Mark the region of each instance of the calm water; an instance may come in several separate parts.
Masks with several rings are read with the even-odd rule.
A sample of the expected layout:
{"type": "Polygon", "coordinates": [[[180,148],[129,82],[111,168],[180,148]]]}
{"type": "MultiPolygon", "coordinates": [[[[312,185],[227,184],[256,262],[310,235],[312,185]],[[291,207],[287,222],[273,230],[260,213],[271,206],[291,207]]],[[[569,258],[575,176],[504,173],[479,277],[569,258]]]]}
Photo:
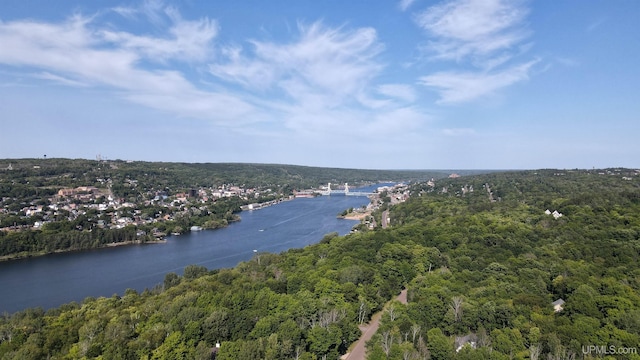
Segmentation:
{"type": "MultiPolygon", "coordinates": [[[[81,252],[57,254],[34,258],[0,263],[0,313],[5,311],[10,313],[30,307],[52,308],[71,301],[80,301],[89,296],[109,296],[122,293],[128,288],[142,291],[146,288],[151,288],[162,282],[166,273],[173,272],[181,274],[185,266],[195,264],[213,269],[233,266],[252,257],[254,250],[277,253],[292,248],[299,248],[317,242],[326,234],[334,231],[344,235],[358,222],[336,218],[337,214],[350,207],[358,207],[368,204],[369,200],[365,197],[348,197],[337,196],[297,199],[259,210],[241,213],[242,220],[223,229],[198,232],[177,236],[168,237],[166,244],[135,245],[81,252]]],[[[368,192],[375,187],[362,189],[368,192]]]]}

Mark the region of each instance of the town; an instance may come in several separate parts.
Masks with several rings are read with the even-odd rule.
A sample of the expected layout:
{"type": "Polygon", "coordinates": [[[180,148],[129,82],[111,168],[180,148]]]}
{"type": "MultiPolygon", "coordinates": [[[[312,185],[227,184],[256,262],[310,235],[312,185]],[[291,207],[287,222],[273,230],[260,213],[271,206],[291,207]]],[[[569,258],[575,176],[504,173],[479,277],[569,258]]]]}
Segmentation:
{"type": "MultiPolygon", "coordinates": [[[[82,218],[82,223],[90,226],[77,225],[76,230],[89,230],[94,227],[109,229],[120,229],[129,225],[142,226],[175,220],[188,215],[208,213],[213,210],[207,206],[226,199],[233,199],[240,203],[246,203],[239,208],[244,211],[256,210],[298,197],[305,192],[286,194],[277,193],[270,189],[243,188],[236,186],[222,185],[216,188],[207,188],[193,189],[171,195],[165,191],[155,191],[152,199],[137,203],[129,202],[122,198],[114,197],[108,186],[102,189],[92,186],[82,186],[74,188],[62,188],[53,196],[32,201],[26,206],[12,212],[7,204],[14,198],[2,197],[0,213],[3,217],[3,226],[0,231],[16,231],[29,229],[36,230],[56,221],[76,221],[82,218]],[[7,219],[15,220],[17,216],[21,220],[7,226],[7,219]],[[260,201],[266,199],[272,200],[260,201]]],[[[387,202],[393,205],[408,199],[408,187],[405,183],[396,185],[379,187],[376,192],[369,195],[371,201],[367,206],[360,209],[350,209],[349,213],[364,214],[369,215],[385,203],[385,199],[380,194],[388,196],[387,202]]],[[[190,226],[189,231],[195,231],[216,226],[190,226]]],[[[154,236],[159,237],[167,235],[154,229],[154,236]]],[[[177,228],[171,233],[178,234],[188,229],[177,228]]],[[[127,180],[128,184],[135,187],[137,180],[127,180]]],[[[307,191],[320,193],[326,189],[312,189],[307,191]]],[[[100,182],[110,184],[111,180],[96,179],[100,182]]]]}
{"type": "MultiPolygon", "coordinates": [[[[3,241],[0,256],[5,259],[59,251],[74,250],[117,245],[163,242],[168,234],[178,235],[186,232],[220,228],[240,219],[239,212],[256,210],[300,197],[349,194],[349,188],[330,184],[302,190],[277,184],[244,186],[233,183],[222,183],[218,185],[191,187],[166,186],[162,181],[155,182],[149,179],[149,174],[119,176],[120,172],[104,177],[104,171],[94,178],[73,176],[74,182],[63,181],[73,175],[67,174],[47,177],[49,184],[37,176],[17,176],[18,168],[10,164],[2,170],[4,180],[0,184],[5,190],[0,201],[0,234],[8,241],[3,241]],[[45,238],[35,241],[37,245],[32,244],[30,232],[45,238]],[[71,240],[60,240],[59,234],[66,233],[71,240]],[[67,183],[72,183],[79,186],[62,186],[67,183]]],[[[372,229],[378,226],[387,227],[389,223],[387,207],[409,198],[408,185],[401,183],[393,186],[384,186],[371,193],[351,192],[351,195],[370,197],[369,205],[356,209],[347,209],[336,216],[361,221],[360,226],[354,227],[354,231],[365,228],[372,229]],[[372,215],[381,208],[377,217],[372,215]]],[[[118,170],[118,164],[102,162],[102,166],[111,170],[118,170]]],[[[28,169],[32,174],[44,171],[39,165],[33,165],[28,169]]]]}
{"type": "MultiPolygon", "coordinates": [[[[243,188],[238,186],[224,185],[217,187],[195,189],[171,194],[163,189],[144,194],[145,200],[135,203],[114,195],[110,188],[112,179],[95,179],[106,186],[100,188],[93,186],[81,186],[74,188],[61,188],[54,196],[38,198],[19,208],[10,205],[19,199],[3,197],[0,203],[0,215],[3,221],[1,231],[16,231],[30,229],[37,230],[57,221],[81,222],[74,229],[81,230],[90,230],[95,227],[107,229],[120,229],[130,225],[141,227],[158,223],[175,221],[186,216],[209,214],[218,211],[212,205],[217,203],[258,204],[265,199],[264,203],[268,203],[274,198],[280,200],[288,198],[269,189],[243,188]]],[[[188,229],[177,226],[171,229],[171,233],[180,233],[190,230],[219,227],[214,221],[202,226],[193,226],[188,229]]],[[[126,179],[126,185],[135,189],[138,181],[134,179],[126,179]]],[[[161,237],[166,234],[153,227],[155,237],[161,237]]],[[[237,207],[227,210],[235,214],[241,209],[237,207]]]]}

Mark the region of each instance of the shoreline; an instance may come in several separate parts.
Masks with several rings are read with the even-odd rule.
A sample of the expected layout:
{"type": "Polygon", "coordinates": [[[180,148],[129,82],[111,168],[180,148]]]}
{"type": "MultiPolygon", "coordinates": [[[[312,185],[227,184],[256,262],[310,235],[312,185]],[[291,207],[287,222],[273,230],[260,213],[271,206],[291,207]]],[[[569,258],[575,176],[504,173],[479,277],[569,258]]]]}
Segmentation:
{"type": "MultiPolygon", "coordinates": [[[[38,257],[53,254],[73,252],[80,252],[92,250],[97,250],[116,247],[134,245],[157,244],[162,244],[168,241],[164,238],[161,239],[143,242],[136,240],[105,244],[98,247],[83,249],[62,249],[46,252],[47,251],[33,252],[23,252],[15,254],[0,256],[0,262],[19,260],[38,257]]],[[[247,204],[241,207],[241,212],[248,211],[258,210],[285,202],[297,199],[296,197],[290,196],[277,199],[262,203],[250,204],[253,205],[257,205],[257,207],[249,209],[247,204]]],[[[371,209],[364,212],[352,212],[344,216],[338,216],[338,218],[348,220],[363,221],[367,216],[371,216],[371,209]]],[[[230,223],[241,221],[241,216],[237,215],[237,219],[231,220],[223,226],[211,228],[204,228],[201,230],[214,230],[227,227],[230,223]]],[[[173,236],[177,236],[185,234],[186,232],[178,234],[170,234],[173,236]]]]}
{"type": "Polygon", "coordinates": [[[371,211],[366,211],[364,212],[352,212],[344,216],[340,216],[338,217],[344,219],[349,220],[360,220],[358,221],[364,220],[367,216],[371,216],[371,211]]]}
{"type": "MultiPolygon", "coordinates": [[[[38,257],[53,254],[73,252],[81,252],[93,250],[97,250],[110,248],[124,246],[135,245],[158,244],[163,244],[167,242],[166,238],[164,236],[161,238],[143,242],[138,240],[110,243],[95,247],[83,249],[59,249],[47,252],[46,251],[32,252],[23,252],[15,254],[0,256],[0,262],[18,260],[38,257]]],[[[241,217],[237,214],[237,219],[228,220],[228,223],[222,226],[211,228],[204,228],[201,230],[213,230],[225,228],[232,223],[241,221],[241,217]]],[[[188,233],[186,232],[182,233],[176,234],[170,234],[173,236],[178,236],[188,233]]]]}
{"type": "Polygon", "coordinates": [[[163,244],[167,242],[167,240],[165,239],[157,239],[159,240],[148,241],[142,242],[137,240],[131,241],[120,242],[114,243],[110,243],[100,247],[99,247],[95,249],[107,248],[123,246],[130,245],[136,245],[157,244],[163,244]]]}
{"type": "MultiPolygon", "coordinates": [[[[118,243],[106,244],[98,248],[87,249],[76,249],[72,250],[58,251],[59,252],[77,252],[77,254],[82,254],[81,252],[87,253],[87,250],[96,250],[98,251],[104,248],[113,247],[117,247],[131,245],[136,245],[137,243],[132,241],[126,242],[123,241],[118,243]]],[[[26,261],[30,260],[29,258],[33,258],[32,260],[36,260],[36,256],[47,255],[45,252],[41,252],[37,254],[34,253],[30,254],[23,253],[21,254],[17,254],[11,258],[18,260],[22,259],[26,264],[26,261]]],[[[166,241],[150,241],[147,243],[169,243],[166,245],[174,248],[172,244],[181,242],[179,238],[169,239],[167,235],[166,241]]],[[[233,220],[229,220],[229,223],[225,225],[229,225],[233,222],[239,222],[243,218],[242,214],[236,213],[233,220]]],[[[164,250],[157,248],[152,249],[150,248],[144,248],[154,253],[157,252],[164,252],[164,250]]],[[[72,258],[77,255],[74,253],[62,257],[67,258],[67,257],[72,258]]],[[[325,214],[329,217],[336,218],[335,212],[332,214],[325,214]]],[[[51,304],[52,308],[61,306],[60,304],[56,304],[52,306],[51,304]]],[[[115,292],[120,294],[123,288],[121,288],[115,292]]],[[[344,231],[345,236],[349,230],[345,228],[344,231]]],[[[237,266],[237,262],[233,265],[228,265],[231,267],[237,266]]],[[[22,306],[16,308],[22,310],[25,308],[22,306]]],[[[141,251],[146,252],[143,248],[137,248],[141,251]]],[[[45,258],[48,259],[54,259],[58,257],[56,257],[45,258]]],[[[188,230],[184,233],[188,235],[189,231],[188,230]]],[[[320,240],[318,237],[314,243],[320,240]]],[[[307,246],[307,244],[299,246],[302,247],[307,246]]],[[[301,203],[308,203],[305,201],[301,201],[301,203]]],[[[340,221],[337,221],[336,224],[341,223],[340,221]]],[[[138,252],[138,250],[134,250],[134,253],[138,252]]],[[[10,265],[10,263],[6,263],[6,265],[10,265]]],[[[32,305],[28,307],[32,307],[36,305],[32,305]]],[[[21,263],[20,260],[16,262],[21,263]]],[[[342,207],[341,205],[336,208],[342,207]]],[[[284,205],[284,201],[283,203],[280,205],[284,205]]],[[[164,272],[167,273],[166,269],[164,272]]],[[[349,215],[354,215],[353,213],[349,215]]],[[[160,248],[165,248],[164,246],[160,248]]],[[[144,286],[149,286],[148,284],[144,286]]],[[[19,311],[18,309],[14,311],[19,311]]]]}
{"type": "Polygon", "coordinates": [[[291,196],[287,197],[283,197],[265,202],[259,203],[255,203],[243,205],[241,206],[241,210],[244,211],[251,211],[258,210],[282,203],[282,202],[294,200],[296,198],[294,197],[291,196]]]}
{"type": "MultiPolygon", "coordinates": [[[[167,242],[166,238],[163,237],[159,239],[142,242],[138,240],[110,243],[97,247],[82,249],[60,249],[48,252],[43,251],[30,253],[26,252],[1,256],[0,257],[0,262],[18,260],[37,257],[59,253],[78,252],[103,249],[124,246],[135,245],[158,244],[163,244],[167,242]]],[[[241,217],[237,214],[237,219],[228,220],[228,223],[222,226],[211,228],[203,228],[202,231],[209,230],[215,230],[224,228],[232,223],[241,221],[241,217]]],[[[172,236],[178,236],[188,233],[186,232],[176,234],[169,234],[172,236]]]]}
{"type": "Polygon", "coordinates": [[[163,244],[168,241],[165,239],[158,239],[160,240],[155,240],[143,242],[136,240],[132,241],[128,241],[113,243],[106,244],[98,247],[85,249],[60,249],[48,252],[44,251],[36,252],[28,253],[30,252],[23,252],[15,254],[0,256],[0,262],[19,260],[38,257],[55,254],[74,252],[80,252],[92,250],[97,250],[116,247],[134,245],[159,244],[163,244]]]}

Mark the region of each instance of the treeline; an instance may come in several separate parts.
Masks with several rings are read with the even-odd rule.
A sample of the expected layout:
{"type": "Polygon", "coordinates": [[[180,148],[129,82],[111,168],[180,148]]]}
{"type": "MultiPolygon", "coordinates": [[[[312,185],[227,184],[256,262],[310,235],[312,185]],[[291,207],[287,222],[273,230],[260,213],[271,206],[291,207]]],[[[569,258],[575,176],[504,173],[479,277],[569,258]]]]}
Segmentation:
{"type": "Polygon", "coordinates": [[[542,171],[495,174],[439,181],[434,188],[425,184],[414,185],[409,201],[391,208],[391,227],[343,236],[328,235],[318,244],[280,254],[260,254],[232,269],[210,271],[198,266],[186,267],[183,276],[168,273],[162,286],[139,294],[128,289],[122,297],[91,299],[47,311],[32,309],[0,318],[0,359],[211,359],[216,342],[221,344],[216,359],[337,359],[359,335],[358,324],[367,320],[405,286],[408,290],[408,305],[392,302],[383,314],[381,327],[368,346],[368,359],[592,359],[599,354],[585,352],[591,345],[619,351],[611,359],[640,359],[633,351],[640,345],[640,182],[635,172],[605,174],[583,171],[567,172],[542,171]],[[551,302],[564,299],[563,310],[555,312],[551,302]],[[546,209],[564,214],[557,219],[545,213],[546,209]],[[473,342],[461,347],[463,337],[473,342]]]}
{"type": "Polygon", "coordinates": [[[118,160],[110,161],[94,161],[90,160],[49,158],[50,159],[8,159],[0,160],[0,197],[22,198],[56,192],[59,188],[66,187],[91,186],[104,187],[97,179],[111,179],[113,190],[116,196],[133,200],[151,190],[168,190],[177,192],[193,188],[219,186],[223,184],[231,184],[248,187],[271,187],[282,192],[323,185],[329,182],[340,184],[347,182],[351,184],[377,182],[385,180],[394,181],[403,181],[426,180],[433,177],[441,178],[450,174],[445,171],[421,170],[369,170],[311,167],[290,165],[268,164],[214,163],[181,163],[129,161],[118,160]],[[135,187],[123,185],[127,179],[138,181],[135,187]],[[6,170],[11,163],[13,170],[6,170]]]}
{"type": "Polygon", "coordinates": [[[138,234],[135,226],[128,226],[121,229],[108,229],[108,230],[97,228],[91,231],[79,231],[71,230],[50,232],[52,231],[36,231],[4,232],[0,231],[0,256],[4,256],[19,257],[40,254],[52,253],[56,251],[68,251],[92,249],[125,242],[135,242],[142,243],[154,240],[153,236],[138,234]]]}
{"type": "MultiPolygon", "coordinates": [[[[215,202],[210,201],[196,208],[174,214],[172,209],[155,205],[143,207],[140,211],[140,216],[146,219],[155,219],[162,215],[174,215],[172,220],[166,220],[140,225],[128,225],[122,228],[104,228],[98,225],[98,221],[103,221],[111,226],[111,216],[108,212],[98,217],[94,217],[96,211],[92,210],[86,215],[81,215],[71,221],[67,219],[68,212],[60,211],[60,219],[45,224],[42,228],[37,230],[27,229],[16,231],[0,231],[0,256],[9,259],[46,254],[61,251],[69,251],[93,249],[127,242],[144,243],[156,240],[155,234],[186,233],[193,226],[197,226],[207,229],[215,229],[225,227],[230,223],[240,219],[237,214],[241,211],[240,206],[246,203],[238,198],[225,198],[215,202]]],[[[123,216],[135,217],[131,208],[122,208],[117,211],[123,216]]],[[[7,217],[7,223],[21,225],[24,219],[16,217],[7,217]],[[10,222],[14,219],[18,222],[10,222]]]]}

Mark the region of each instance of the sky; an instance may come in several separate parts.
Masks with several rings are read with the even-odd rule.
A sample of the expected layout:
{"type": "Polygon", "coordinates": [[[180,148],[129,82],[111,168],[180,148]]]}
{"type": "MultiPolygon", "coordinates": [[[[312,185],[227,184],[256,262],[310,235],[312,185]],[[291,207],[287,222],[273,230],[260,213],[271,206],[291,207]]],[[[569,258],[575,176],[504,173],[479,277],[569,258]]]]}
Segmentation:
{"type": "Polygon", "coordinates": [[[280,0],[222,1],[105,1],[3,0],[0,4],[0,158],[33,158],[50,157],[181,162],[223,162],[268,163],[367,169],[507,169],[640,167],[640,2],[635,0],[570,0],[562,1],[491,0],[285,1],[280,0]]]}

